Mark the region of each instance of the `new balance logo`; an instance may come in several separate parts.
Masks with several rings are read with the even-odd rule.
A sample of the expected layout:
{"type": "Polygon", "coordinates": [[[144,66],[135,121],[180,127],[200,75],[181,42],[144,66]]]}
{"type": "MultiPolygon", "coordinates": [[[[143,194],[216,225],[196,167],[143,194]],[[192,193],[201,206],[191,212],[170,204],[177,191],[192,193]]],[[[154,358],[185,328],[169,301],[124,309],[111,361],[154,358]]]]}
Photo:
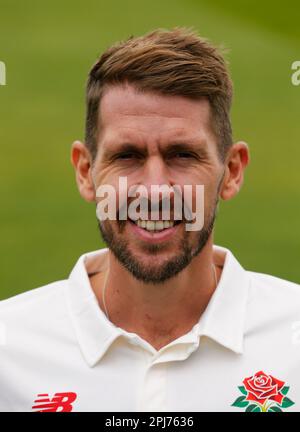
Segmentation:
{"type": "Polygon", "coordinates": [[[62,393],[55,393],[52,399],[49,398],[49,394],[38,394],[33,406],[32,405],[32,409],[37,412],[71,412],[73,408],[72,404],[75,400],[77,398],[77,394],[73,392],[64,392],[62,393]]]}

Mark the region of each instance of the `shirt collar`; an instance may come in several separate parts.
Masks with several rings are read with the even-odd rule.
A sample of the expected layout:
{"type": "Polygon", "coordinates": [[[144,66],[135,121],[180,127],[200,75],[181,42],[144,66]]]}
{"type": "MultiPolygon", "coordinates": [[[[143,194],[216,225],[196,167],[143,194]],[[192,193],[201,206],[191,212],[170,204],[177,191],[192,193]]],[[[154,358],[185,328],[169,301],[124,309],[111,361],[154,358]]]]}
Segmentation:
{"type": "MultiPolygon", "coordinates": [[[[78,260],[69,277],[65,293],[69,311],[79,345],[82,353],[89,366],[93,367],[104,355],[115,340],[120,337],[132,338],[135,333],[129,333],[110,322],[99,306],[97,299],[90,285],[88,274],[105,270],[107,263],[107,256],[108,248],[98,250],[84,254],[78,260]]],[[[246,305],[249,281],[249,277],[247,273],[228,249],[214,245],[213,247],[215,264],[224,267],[218,285],[199,321],[188,334],[179,338],[183,342],[191,342],[203,335],[208,337],[227,348],[237,353],[243,353],[244,322],[246,313],[246,305]]]]}
{"type": "Polygon", "coordinates": [[[106,253],[108,249],[106,248],[100,250],[87,253],[81,256],[78,260],[69,277],[65,293],[68,306],[77,339],[82,353],[89,366],[93,366],[100,360],[111,345],[122,333],[122,330],[109,321],[99,305],[95,294],[91,287],[88,274],[95,272],[95,266],[97,263],[97,271],[105,270],[106,253]]]}
{"type": "Polygon", "coordinates": [[[239,354],[243,354],[243,345],[248,293],[250,279],[248,273],[240,264],[230,250],[224,247],[213,245],[215,265],[224,266],[217,287],[210,300],[206,309],[202,315],[199,322],[199,333],[212,339],[229,349],[239,354]]]}

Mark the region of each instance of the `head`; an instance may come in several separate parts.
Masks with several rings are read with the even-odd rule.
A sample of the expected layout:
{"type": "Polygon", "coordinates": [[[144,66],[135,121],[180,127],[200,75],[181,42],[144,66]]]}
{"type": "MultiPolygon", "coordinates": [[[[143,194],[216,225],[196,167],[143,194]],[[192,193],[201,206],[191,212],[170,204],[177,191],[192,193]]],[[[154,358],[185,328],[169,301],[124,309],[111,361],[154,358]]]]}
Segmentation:
{"type": "MultiPolygon", "coordinates": [[[[72,147],[72,162],[75,168],[79,191],[85,200],[98,203],[96,192],[101,185],[111,185],[116,189],[117,208],[120,200],[119,177],[126,177],[128,188],[134,185],[143,185],[150,198],[151,185],[179,185],[183,190],[185,185],[204,185],[204,219],[202,228],[198,231],[186,231],[185,219],[171,227],[157,233],[138,226],[130,220],[120,221],[117,214],[117,220],[100,221],[99,226],[103,239],[120,263],[138,279],[147,283],[161,283],[181,272],[205,246],[212,235],[219,199],[228,200],[238,193],[243,181],[243,173],[249,159],[248,146],[243,142],[232,143],[230,112],[232,96],[232,85],[224,58],[219,50],[189,30],[177,28],[169,31],[158,30],[144,36],[127,40],[108,49],[93,66],[88,76],[86,96],[87,108],[85,142],[75,141],[72,147]]],[[[194,187],[192,197],[193,209],[197,199],[194,187]]],[[[171,195],[171,220],[173,219],[172,206],[175,198],[171,195]]],[[[129,206],[133,197],[126,197],[129,206]]]]}

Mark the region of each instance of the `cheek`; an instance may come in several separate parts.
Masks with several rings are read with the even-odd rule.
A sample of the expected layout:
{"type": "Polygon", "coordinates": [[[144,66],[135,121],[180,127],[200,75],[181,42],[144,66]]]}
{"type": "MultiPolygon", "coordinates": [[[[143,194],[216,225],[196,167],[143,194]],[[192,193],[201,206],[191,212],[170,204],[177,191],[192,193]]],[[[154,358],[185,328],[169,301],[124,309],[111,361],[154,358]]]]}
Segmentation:
{"type": "MultiPolygon", "coordinates": [[[[197,207],[199,210],[199,206],[204,207],[205,210],[209,210],[216,204],[217,194],[217,183],[208,183],[204,184],[199,182],[199,183],[193,185],[192,190],[192,195],[193,211],[197,211],[197,207]]],[[[190,192],[184,195],[188,197],[190,203],[191,198],[190,197],[190,192]]]]}
{"type": "Polygon", "coordinates": [[[106,170],[102,170],[104,171],[97,171],[94,175],[94,181],[96,192],[97,197],[96,200],[99,201],[99,197],[101,196],[103,198],[108,196],[110,200],[114,199],[115,202],[118,194],[119,184],[118,179],[119,178],[112,175],[111,174],[111,173],[106,170]]]}
{"type": "Polygon", "coordinates": [[[218,186],[214,181],[214,183],[206,184],[204,187],[204,191],[205,201],[207,206],[211,207],[212,204],[214,204],[217,196],[217,192],[218,186]]]}
{"type": "Polygon", "coordinates": [[[108,173],[104,171],[99,171],[95,174],[94,175],[94,179],[96,187],[102,186],[105,185],[111,185],[115,187],[116,187],[117,183],[116,178],[115,178],[108,173]]]}
{"type": "Polygon", "coordinates": [[[125,192],[126,193],[128,189],[131,185],[139,184],[142,182],[140,175],[137,179],[136,172],[133,174],[123,173],[118,167],[114,166],[106,166],[100,163],[94,167],[93,172],[93,176],[96,187],[103,185],[109,185],[113,186],[117,194],[119,193],[121,194],[125,192]]]}

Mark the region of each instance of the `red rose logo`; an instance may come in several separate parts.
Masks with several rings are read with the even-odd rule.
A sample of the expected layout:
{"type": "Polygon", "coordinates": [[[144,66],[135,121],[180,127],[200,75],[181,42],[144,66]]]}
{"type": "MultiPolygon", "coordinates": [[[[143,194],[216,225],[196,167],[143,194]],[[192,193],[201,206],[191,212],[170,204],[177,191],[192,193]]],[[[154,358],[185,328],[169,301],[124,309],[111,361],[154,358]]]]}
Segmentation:
{"type": "Polygon", "coordinates": [[[273,400],[281,404],[282,400],[284,396],[280,391],[283,387],[285,383],[275,378],[270,375],[265,374],[263,371],[258,371],[254,376],[244,379],[243,383],[245,387],[248,392],[246,400],[258,402],[262,405],[268,400],[273,400]]]}
{"type": "Polygon", "coordinates": [[[289,390],[289,386],[285,386],[285,382],[278,379],[261,371],[259,371],[252,376],[244,379],[243,382],[243,386],[238,387],[243,395],[238,397],[232,405],[242,408],[246,408],[246,412],[264,412],[271,411],[275,412],[282,411],[282,408],[288,408],[295,403],[285,396],[289,390]]]}

